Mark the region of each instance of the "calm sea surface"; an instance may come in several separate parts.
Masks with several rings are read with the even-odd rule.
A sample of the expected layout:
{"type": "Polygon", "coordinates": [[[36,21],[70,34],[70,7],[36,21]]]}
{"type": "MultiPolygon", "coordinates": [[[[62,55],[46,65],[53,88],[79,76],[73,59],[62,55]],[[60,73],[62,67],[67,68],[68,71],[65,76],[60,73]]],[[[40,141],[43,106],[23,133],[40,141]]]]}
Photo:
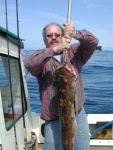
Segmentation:
{"type": "MultiPolygon", "coordinates": [[[[83,66],[82,76],[84,84],[86,98],[85,103],[85,107],[86,113],[94,114],[109,113],[113,113],[113,51],[108,51],[95,51],[93,55],[84,67],[83,66]]],[[[36,78],[30,75],[30,73],[28,73],[27,78],[28,90],[30,98],[31,107],[32,111],[37,112],[37,113],[41,111],[41,105],[39,95],[37,80],[36,78]]],[[[27,50],[25,51],[26,55],[31,53],[33,52],[29,50],[28,52],[27,50]]]]}

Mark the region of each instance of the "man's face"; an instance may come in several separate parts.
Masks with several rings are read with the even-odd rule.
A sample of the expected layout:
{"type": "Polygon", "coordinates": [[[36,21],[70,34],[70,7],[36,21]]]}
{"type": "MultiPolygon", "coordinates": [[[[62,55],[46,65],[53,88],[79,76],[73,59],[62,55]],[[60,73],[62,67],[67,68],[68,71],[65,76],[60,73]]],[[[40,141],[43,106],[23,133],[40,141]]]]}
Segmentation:
{"type": "Polygon", "coordinates": [[[46,46],[46,48],[51,47],[53,47],[58,44],[62,37],[62,33],[60,27],[56,25],[51,25],[47,27],[46,30],[46,34],[44,40],[44,42],[46,46]]]}

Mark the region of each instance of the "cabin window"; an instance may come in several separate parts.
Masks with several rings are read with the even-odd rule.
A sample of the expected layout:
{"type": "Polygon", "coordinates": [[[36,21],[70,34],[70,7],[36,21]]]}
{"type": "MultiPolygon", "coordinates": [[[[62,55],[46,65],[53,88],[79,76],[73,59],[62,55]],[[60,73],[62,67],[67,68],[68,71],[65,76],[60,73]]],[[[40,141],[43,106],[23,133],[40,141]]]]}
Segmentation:
{"type": "Polygon", "coordinates": [[[0,87],[8,86],[8,79],[6,75],[5,69],[3,64],[1,56],[0,57],[0,87]]]}
{"type": "Polygon", "coordinates": [[[12,57],[8,57],[4,55],[1,55],[0,58],[0,78],[4,81],[0,81],[1,101],[2,99],[3,112],[5,124],[6,130],[12,129],[11,128],[23,115],[26,111],[27,107],[26,103],[24,87],[23,82],[21,70],[19,63],[19,59],[12,57]]]}

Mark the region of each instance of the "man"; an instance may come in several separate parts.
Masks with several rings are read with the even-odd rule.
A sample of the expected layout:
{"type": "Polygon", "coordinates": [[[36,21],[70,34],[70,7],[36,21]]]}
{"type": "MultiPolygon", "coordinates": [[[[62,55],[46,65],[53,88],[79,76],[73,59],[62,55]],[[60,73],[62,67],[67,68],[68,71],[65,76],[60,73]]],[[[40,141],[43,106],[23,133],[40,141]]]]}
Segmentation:
{"type": "Polygon", "coordinates": [[[83,30],[79,31],[74,28],[74,24],[72,23],[65,23],[64,26],[64,30],[59,24],[53,23],[48,24],[43,30],[43,39],[46,46],[46,48],[33,52],[30,56],[26,57],[24,63],[25,63],[25,67],[30,71],[32,75],[37,77],[39,85],[40,97],[40,99],[42,103],[42,107],[41,118],[45,120],[45,133],[44,150],[62,150],[62,144],[61,139],[60,126],[58,116],[59,118],[58,105],[58,101],[56,92],[56,88],[54,86],[52,81],[54,73],[59,64],[63,61],[62,54],[63,50],[65,49],[69,49],[68,56],[68,58],[74,67],[78,75],[76,94],[78,106],[78,116],[76,117],[77,125],[77,134],[75,137],[74,142],[74,146],[75,150],[88,150],[89,148],[89,143],[90,139],[89,134],[89,128],[86,115],[84,109],[84,101],[85,99],[84,94],[84,90],[82,81],[81,76],[82,66],[86,63],[93,53],[97,46],[98,42],[98,40],[93,34],[86,30],[83,30]],[[78,42],[73,44],[70,44],[72,38],[73,38],[79,41],[78,42]]]}

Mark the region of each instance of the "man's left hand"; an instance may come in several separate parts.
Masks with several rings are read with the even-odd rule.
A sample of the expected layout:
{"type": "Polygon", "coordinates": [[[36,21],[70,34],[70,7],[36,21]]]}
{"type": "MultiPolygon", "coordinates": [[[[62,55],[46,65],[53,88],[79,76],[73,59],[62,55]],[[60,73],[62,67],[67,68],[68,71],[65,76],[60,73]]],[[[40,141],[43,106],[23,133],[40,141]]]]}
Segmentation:
{"type": "Polygon", "coordinates": [[[76,39],[77,35],[77,33],[73,23],[71,22],[67,23],[65,23],[63,24],[64,28],[64,33],[65,35],[69,35],[71,37],[76,39]]]}

